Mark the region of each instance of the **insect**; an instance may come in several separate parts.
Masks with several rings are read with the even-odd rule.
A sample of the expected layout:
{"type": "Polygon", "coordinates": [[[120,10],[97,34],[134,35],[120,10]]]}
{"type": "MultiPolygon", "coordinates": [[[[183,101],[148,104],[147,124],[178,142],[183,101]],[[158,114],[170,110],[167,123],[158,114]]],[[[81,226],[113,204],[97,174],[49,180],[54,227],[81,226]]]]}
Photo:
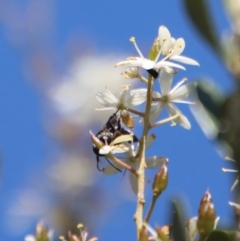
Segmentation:
{"type": "MultiPolygon", "coordinates": [[[[110,117],[104,126],[102,130],[97,133],[96,136],[99,140],[107,145],[108,145],[115,139],[121,135],[133,134],[132,133],[132,132],[122,127],[121,122],[121,117],[117,115],[118,110],[117,112],[110,116],[110,117]]],[[[95,153],[97,162],[97,168],[99,171],[103,171],[103,169],[100,169],[99,166],[100,159],[98,158],[105,155],[99,153],[99,149],[93,144],[93,152],[95,153]]],[[[115,166],[113,165],[111,161],[109,161],[107,157],[105,157],[106,159],[109,163],[111,165],[120,172],[121,172],[121,170],[115,166]]],[[[133,142],[135,143],[139,141],[137,137],[134,134],[133,136],[133,142]]]]}

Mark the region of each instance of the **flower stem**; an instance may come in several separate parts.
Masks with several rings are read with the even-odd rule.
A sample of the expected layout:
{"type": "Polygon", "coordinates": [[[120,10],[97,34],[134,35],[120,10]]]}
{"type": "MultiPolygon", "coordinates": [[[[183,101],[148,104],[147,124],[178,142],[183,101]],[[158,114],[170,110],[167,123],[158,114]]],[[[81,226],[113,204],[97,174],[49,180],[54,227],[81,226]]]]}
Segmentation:
{"type": "Polygon", "coordinates": [[[154,195],[153,195],[151,204],[146,216],[145,221],[147,224],[149,221],[155,206],[158,196],[154,195]]]}
{"type": "Polygon", "coordinates": [[[142,117],[144,117],[144,113],[142,112],[140,112],[136,110],[129,108],[127,108],[127,112],[128,111],[142,117]]]}
{"type": "Polygon", "coordinates": [[[147,95],[145,112],[144,119],[144,127],[141,139],[140,138],[140,142],[139,157],[140,163],[138,171],[138,187],[137,204],[135,216],[134,215],[137,228],[137,234],[139,240],[139,235],[143,225],[143,210],[145,202],[144,194],[145,186],[145,170],[146,166],[145,159],[145,146],[146,138],[151,127],[149,120],[151,106],[152,96],[153,81],[154,81],[151,75],[149,73],[148,80],[148,84],[147,95]]]}

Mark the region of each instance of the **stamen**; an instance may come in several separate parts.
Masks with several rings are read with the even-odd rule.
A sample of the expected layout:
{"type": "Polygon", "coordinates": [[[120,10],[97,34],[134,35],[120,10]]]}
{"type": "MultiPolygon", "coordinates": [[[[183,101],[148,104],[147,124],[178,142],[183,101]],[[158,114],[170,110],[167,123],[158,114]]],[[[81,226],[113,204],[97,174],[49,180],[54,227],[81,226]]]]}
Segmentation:
{"type": "Polygon", "coordinates": [[[170,94],[176,91],[183,83],[187,81],[187,78],[184,78],[176,84],[171,90],[169,94],[170,94]]]}
{"type": "Polygon", "coordinates": [[[137,45],[135,38],[136,37],[131,37],[129,41],[134,44],[134,46],[136,49],[139,55],[143,60],[144,58],[144,57],[141,52],[137,45]]]}
{"type": "Polygon", "coordinates": [[[160,46],[160,49],[154,61],[156,63],[157,62],[162,51],[162,46],[160,46]]]}

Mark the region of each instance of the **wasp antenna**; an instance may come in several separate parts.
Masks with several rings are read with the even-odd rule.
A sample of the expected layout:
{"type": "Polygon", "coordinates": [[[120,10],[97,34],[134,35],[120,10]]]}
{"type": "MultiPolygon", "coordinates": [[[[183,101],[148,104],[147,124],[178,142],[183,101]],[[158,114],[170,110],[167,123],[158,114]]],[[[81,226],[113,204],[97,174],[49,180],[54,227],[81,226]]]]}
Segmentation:
{"type": "Polygon", "coordinates": [[[118,168],[114,165],[114,164],[109,161],[107,157],[105,157],[107,161],[108,161],[110,165],[114,167],[114,168],[120,172],[123,172],[118,168]]]}
{"type": "Polygon", "coordinates": [[[119,109],[112,115],[116,115],[119,111],[121,109],[119,109]]]}
{"type": "Polygon", "coordinates": [[[99,167],[99,165],[100,161],[99,156],[96,156],[97,164],[97,169],[102,172],[104,169],[105,168],[101,169],[99,167]]]}

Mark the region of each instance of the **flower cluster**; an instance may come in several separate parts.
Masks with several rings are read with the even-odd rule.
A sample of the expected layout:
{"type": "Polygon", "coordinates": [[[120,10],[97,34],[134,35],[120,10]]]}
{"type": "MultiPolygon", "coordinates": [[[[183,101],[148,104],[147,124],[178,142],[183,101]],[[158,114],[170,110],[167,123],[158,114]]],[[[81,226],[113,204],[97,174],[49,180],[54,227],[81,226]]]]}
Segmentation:
{"type": "MultiPolygon", "coordinates": [[[[123,66],[130,67],[121,75],[126,79],[139,79],[146,86],[136,89],[131,89],[129,85],[120,86],[117,96],[106,88],[102,91],[96,92],[96,99],[103,107],[96,109],[98,111],[107,111],[111,110],[114,114],[115,118],[110,117],[104,126],[102,130],[95,135],[90,132],[93,143],[93,150],[97,157],[98,165],[101,156],[105,156],[110,165],[101,169],[105,175],[110,175],[118,173],[125,169],[130,171],[130,183],[134,193],[138,193],[138,170],[140,166],[141,160],[143,158],[141,141],[143,137],[139,138],[131,131],[125,128],[124,125],[128,128],[134,128],[134,117],[140,117],[140,123],[148,128],[147,133],[151,128],[170,122],[174,125],[178,124],[186,129],[190,129],[191,125],[187,118],[179,109],[175,103],[193,104],[194,102],[192,98],[194,91],[195,83],[186,83],[187,79],[183,79],[172,87],[173,79],[179,70],[185,70],[184,64],[199,65],[197,61],[181,55],[185,47],[185,42],[183,38],[176,39],[172,37],[168,29],[164,26],[159,26],[158,35],[150,51],[149,58],[145,58],[138,47],[134,36],[130,39],[137,51],[140,57],[128,57],[126,60],[116,63],[114,67],[123,66]],[[157,120],[161,114],[164,106],[169,114],[169,118],[162,120],[157,120]],[[153,91],[153,85],[156,79],[158,80],[160,92],[153,91]],[[140,74],[140,68],[146,70],[148,74],[147,78],[140,74]],[[122,157],[116,156],[119,152],[123,155],[122,157]],[[144,107],[138,107],[145,104],[145,110],[141,111],[144,107]]],[[[144,152],[144,164],[145,168],[159,168],[168,162],[168,159],[160,156],[146,157],[144,152]]],[[[145,134],[145,149],[151,145],[156,136],[153,134],[145,134]]]]}
{"type": "MultiPolygon", "coordinates": [[[[168,167],[167,169],[168,158],[159,155],[147,156],[146,151],[156,139],[156,134],[149,132],[154,128],[169,122],[173,126],[178,125],[188,130],[192,128],[188,119],[175,104],[194,104],[195,100],[195,83],[187,83],[186,77],[173,85],[173,80],[180,70],[186,70],[184,65],[199,65],[197,61],[181,55],[185,47],[185,42],[183,38],[176,39],[172,37],[168,29],[164,26],[159,26],[158,35],[151,48],[149,54],[149,58],[145,58],[138,46],[134,37],[130,38],[130,41],[134,46],[139,56],[135,57],[131,56],[126,59],[115,64],[115,67],[124,66],[130,67],[122,73],[123,78],[128,79],[139,79],[142,85],[140,88],[132,89],[129,84],[120,87],[117,94],[113,93],[107,88],[95,94],[97,100],[103,107],[95,109],[98,111],[107,111],[111,110],[113,114],[108,118],[100,131],[95,136],[90,130],[90,134],[93,144],[93,150],[96,156],[98,169],[108,176],[127,171],[129,172],[129,179],[131,187],[137,198],[137,207],[135,217],[138,233],[138,240],[148,240],[148,223],[151,217],[156,201],[160,197],[167,187],[168,183],[168,167]],[[145,169],[158,169],[152,184],[152,200],[144,220],[143,218],[145,199],[145,184],[151,181],[145,175],[145,169]],[[139,122],[143,128],[141,137],[132,131],[135,126],[134,120],[139,116],[139,122]],[[109,164],[102,168],[99,167],[101,157],[105,157],[109,164]],[[161,116],[165,107],[169,117],[163,119],[161,116]],[[159,85],[155,88],[154,84],[159,85]]],[[[156,240],[167,240],[160,235],[166,236],[165,229],[158,230],[159,236],[156,240]]],[[[205,235],[210,229],[205,232],[205,223],[209,221],[199,216],[198,220],[203,219],[202,224],[204,230],[199,230],[205,235]]],[[[211,202],[211,196],[206,193],[206,206],[204,198],[204,205],[208,208],[211,202]]],[[[215,222],[215,212],[213,216],[215,222]]],[[[210,228],[214,229],[214,225],[210,228]]]]}

